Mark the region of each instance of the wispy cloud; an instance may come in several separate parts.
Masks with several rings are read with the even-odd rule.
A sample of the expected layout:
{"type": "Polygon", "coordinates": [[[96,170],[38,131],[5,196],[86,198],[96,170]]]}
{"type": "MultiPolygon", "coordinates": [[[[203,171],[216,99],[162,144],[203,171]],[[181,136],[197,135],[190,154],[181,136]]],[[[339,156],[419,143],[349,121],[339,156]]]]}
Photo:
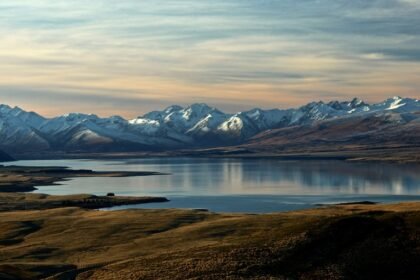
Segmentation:
{"type": "Polygon", "coordinates": [[[0,4],[0,94],[2,103],[25,104],[35,109],[53,114],[70,110],[81,111],[77,100],[84,100],[83,106],[100,114],[124,114],[130,116],[141,114],[152,107],[163,107],[172,103],[184,104],[200,101],[221,105],[228,111],[255,106],[268,107],[284,107],[298,105],[311,100],[327,98],[347,99],[356,95],[372,101],[396,94],[419,97],[420,53],[420,2],[413,0],[381,0],[369,1],[321,0],[283,1],[235,0],[216,1],[170,0],[141,1],[127,0],[117,1],[95,0],[21,1],[3,0],[0,4]],[[99,107],[97,100],[107,104],[99,107]],[[73,100],[64,105],[61,100],[73,100]]]}

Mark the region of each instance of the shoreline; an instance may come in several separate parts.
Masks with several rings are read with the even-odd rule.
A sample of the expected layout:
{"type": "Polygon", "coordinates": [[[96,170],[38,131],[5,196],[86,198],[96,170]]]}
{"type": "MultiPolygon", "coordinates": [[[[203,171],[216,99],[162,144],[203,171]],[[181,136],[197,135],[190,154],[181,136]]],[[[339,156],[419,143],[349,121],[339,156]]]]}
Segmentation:
{"type": "Polygon", "coordinates": [[[64,167],[40,167],[18,166],[0,166],[0,211],[31,210],[41,210],[65,207],[77,207],[87,209],[94,209],[107,208],[117,206],[138,204],[162,202],[170,201],[164,197],[136,197],[116,196],[112,192],[108,195],[100,196],[85,194],[73,195],[55,196],[31,193],[31,191],[37,190],[36,186],[58,185],[58,183],[72,178],[83,177],[120,177],[141,176],[164,175],[164,173],[152,172],[122,172],[118,171],[106,172],[97,172],[90,170],[75,170],[64,167]]]}
{"type": "Polygon", "coordinates": [[[0,192],[28,192],[37,190],[36,186],[44,185],[42,186],[56,185],[60,182],[73,178],[88,177],[122,177],[145,176],[152,176],[157,175],[161,176],[169,174],[157,172],[150,172],[118,171],[109,171],[75,170],[65,167],[53,166],[47,167],[17,166],[13,165],[7,166],[0,165],[0,192]]]}
{"type": "Polygon", "coordinates": [[[161,203],[170,201],[164,197],[138,197],[116,196],[99,196],[87,194],[69,195],[58,196],[42,194],[22,193],[0,193],[0,212],[6,212],[28,210],[44,210],[64,208],[75,207],[93,210],[113,207],[115,206],[132,205],[152,203],[161,203]]]}

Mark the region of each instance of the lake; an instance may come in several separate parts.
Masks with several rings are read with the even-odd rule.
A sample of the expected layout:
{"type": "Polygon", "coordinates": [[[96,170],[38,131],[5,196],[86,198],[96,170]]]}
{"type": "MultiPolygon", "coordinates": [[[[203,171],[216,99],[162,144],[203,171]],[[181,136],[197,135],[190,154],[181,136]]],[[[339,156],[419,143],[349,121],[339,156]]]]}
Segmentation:
{"type": "Polygon", "coordinates": [[[365,163],[323,160],[325,161],[286,161],[270,159],[245,159],[177,158],[145,158],[140,159],[116,160],[52,160],[16,161],[8,165],[47,166],[66,166],[76,169],[91,169],[95,171],[155,171],[169,174],[155,176],[116,178],[78,178],[63,182],[55,186],[41,186],[37,192],[56,195],[86,193],[100,195],[112,192],[118,195],[139,196],[163,196],[169,198],[171,202],[116,207],[112,210],[132,208],[196,208],[219,212],[236,212],[259,213],[294,210],[308,208],[320,204],[367,200],[378,202],[393,202],[415,200],[420,200],[420,166],[377,163],[365,163]]]}

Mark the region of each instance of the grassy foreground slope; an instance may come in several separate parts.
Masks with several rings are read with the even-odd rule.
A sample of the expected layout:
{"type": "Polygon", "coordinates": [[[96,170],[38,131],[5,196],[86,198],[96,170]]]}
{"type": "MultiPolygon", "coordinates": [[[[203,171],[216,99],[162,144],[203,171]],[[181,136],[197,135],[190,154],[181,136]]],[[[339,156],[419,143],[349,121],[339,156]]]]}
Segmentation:
{"type": "Polygon", "coordinates": [[[189,210],[136,210],[112,212],[85,210],[78,208],[63,208],[35,211],[0,212],[0,279],[113,279],[314,279],[417,279],[420,272],[420,203],[405,203],[393,205],[345,205],[293,212],[262,215],[220,214],[189,210]]]}

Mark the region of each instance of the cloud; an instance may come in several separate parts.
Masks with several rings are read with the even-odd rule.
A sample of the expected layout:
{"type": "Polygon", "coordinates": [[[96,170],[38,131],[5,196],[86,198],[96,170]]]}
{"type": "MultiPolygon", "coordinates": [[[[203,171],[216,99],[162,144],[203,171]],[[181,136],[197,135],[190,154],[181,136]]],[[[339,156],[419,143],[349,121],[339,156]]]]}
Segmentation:
{"type": "Polygon", "coordinates": [[[184,104],[198,101],[222,104],[228,111],[253,106],[286,107],[324,98],[346,99],[358,95],[375,101],[394,94],[418,97],[420,62],[420,34],[419,1],[387,0],[368,1],[322,0],[283,1],[257,0],[174,1],[166,0],[144,1],[124,0],[111,2],[105,0],[39,1],[23,0],[19,1],[3,0],[0,4],[0,95],[3,103],[16,103],[47,91],[50,100],[36,103],[40,110],[48,111],[51,105],[58,111],[78,110],[76,101],[65,107],[61,105],[61,98],[83,100],[90,111],[110,114],[114,112],[132,116],[142,113],[152,107],[163,107],[172,103],[184,104]],[[100,108],[94,98],[111,101],[117,105],[100,108]],[[7,90],[20,88],[11,95],[7,90]],[[131,106],[137,102],[142,106],[131,106]]]}

